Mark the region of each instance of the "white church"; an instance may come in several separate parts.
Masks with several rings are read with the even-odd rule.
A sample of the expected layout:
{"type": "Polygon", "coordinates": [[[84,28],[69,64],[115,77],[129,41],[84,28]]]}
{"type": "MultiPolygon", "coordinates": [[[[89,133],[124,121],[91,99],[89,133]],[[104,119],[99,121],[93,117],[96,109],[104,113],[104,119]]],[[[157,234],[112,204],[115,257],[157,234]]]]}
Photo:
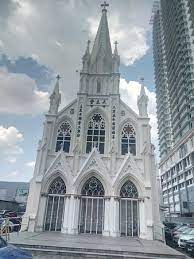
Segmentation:
{"type": "Polygon", "coordinates": [[[79,89],[76,99],[60,111],[58,110],[61,100],[59,88],[59,76],[50,99],[50,107],[45,119],[42,141],[39,142],[35,168],[33,177],[30,183],[30,189],[26,212],[23,219],[23,227],[31,232],[50,231],[56,231],[64,233],[77,235],[81,234],[110,236],[114,237],[123,236],[130,236],[153,240],[156,227],[160,225],[159,204],[154,149],[151,143],[149,119],[147,111],[148,101],[143,84],[137,101],[139,112],[138,115],[120,99],[119,88],[120,75],[119,70],[120,60],[116,42],[112,53],[108,24],[106,4],[102,4],[102,14],[96,37],[91,52],[89,40],[82,61],[83,65],[80,75],[79,89]]]}

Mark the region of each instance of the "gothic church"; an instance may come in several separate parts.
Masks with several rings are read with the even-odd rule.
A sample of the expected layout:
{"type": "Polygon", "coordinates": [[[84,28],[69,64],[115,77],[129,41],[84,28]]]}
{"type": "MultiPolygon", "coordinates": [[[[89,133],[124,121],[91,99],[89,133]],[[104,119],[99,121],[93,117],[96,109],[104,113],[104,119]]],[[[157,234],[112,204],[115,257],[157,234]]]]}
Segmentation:
{"type": "Polygon", "coordinates": [[[80,82],[77,98],[62,110],[58,111],[61,99],[59,88],[59,77],[50,98],[50,107],[45,119],[43,136],[38,146],[36,163],[33,177],[30,183],[30,189],[26,212],[23,221],[24,228],[31,232],[48,231],[57,231],[68,234],[88,234],[110,236],[131,236],[154,240],[154,229],[160,224],[159,215],[159,206],[154,151],[151,142],[149,120],[147,112],[148,101],[143,84],[137,101],[139,112],[138,115],[120,99],[119,88],[120,75],[119,70],[120,60],[116,42],[112,53],[108,26],[106,5],[104,4],[101,18],[96,37],[91,51],[88,43],[82,59],[83,66],[80,75],[80,82]]]}

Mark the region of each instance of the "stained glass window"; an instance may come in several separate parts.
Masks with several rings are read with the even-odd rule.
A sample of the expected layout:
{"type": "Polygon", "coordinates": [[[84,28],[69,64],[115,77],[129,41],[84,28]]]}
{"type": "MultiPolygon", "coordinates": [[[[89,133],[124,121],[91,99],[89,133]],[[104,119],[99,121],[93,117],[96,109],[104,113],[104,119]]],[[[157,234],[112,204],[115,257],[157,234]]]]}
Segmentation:
{"type": "Polygon", "coordinates": [[[104,154],[105,138],[105,121],[103,117],[99,113],[95,113],[91,118],[88,124],[87,138],[86,149],[86,153],[90,153],[93,147],[96,147],[100,153],[100,154],[104,154]]]}
{"type": "Polygon", "coordinates": [[[63,219],[64,207],[64,202],[65,196],[64,196],[66,192],[66,187],[64,181],[60,178],[62,177],[57,177],[51,184],[48,191],[47,204],[45,214],[45,218],[44,229],[47,231],[60,231],[61,229],[63,219]]]}
{"type": "Polygon", "coordinates": [[[121,154],[124,155],[128,153],[130,153],[134,155],[136,155],[136,134],[134,129],[132,125],[128,123],[123,127],[121,139],[121,154]]]}
{"type": "Polygon", "coordinates": [[[56,152],[57,152],[62,149],[63,149],[64,152],[68,153],[70,148],[71,134],[72,131],[71,126],[69,123],[70,122],[64,121],[60,126],[58,129],[57,134],[56,148],[56,152]]]}
{"type": "Polygon", "coordinates": [[[60,178],[62,177],[57,177],[51,184],[49,188],[49,189],[48,193],[51,194],[62,194],[62,195],[66,193],[66,187],[64,181],[60,178]]]}
{"type": "Polygon", "coordinates": [[[132,182],[128,180],[122,187],[120,191],[120,196],[123,198],[138,198],[138,192],[136,187],[132,182]]]}
{"type": "Polygon", "coordinates": [[[82,189],[81,193],[82,195],[91,196],[104,196],[104,188],[102,184],[97,178],[93,176],[94,177],[92,177],[88,180],[87,180],[82,189]]]}

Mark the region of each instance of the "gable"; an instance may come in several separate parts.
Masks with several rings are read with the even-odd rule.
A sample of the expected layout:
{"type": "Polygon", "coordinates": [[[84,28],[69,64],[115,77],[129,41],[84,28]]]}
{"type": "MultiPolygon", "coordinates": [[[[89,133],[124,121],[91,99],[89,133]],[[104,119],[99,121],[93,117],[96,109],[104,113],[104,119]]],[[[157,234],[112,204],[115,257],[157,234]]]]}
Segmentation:
{"type": "Polygon", "coordinates": [[[123,119],[129,118],[136,123],[139,117],[137,113],[135,112],[126,104],[120,99],[120,110],[121,114],[120,116],[120,120],[125,120],[123,119]],[[124,113],[126,114],[122,116],[122,111],[126,112],[124,113]]]}
{"type": "Polygon", "coordinates": [[[60,120],[61,120],[65,115],[69,117],[73,118],[75,117],[76,119],[77,109],[76,111],[77,107],[77,99],[78,98],[74,99],[71,103],[66,106],[61,110],[59,111],[57,116],[59,121],[60,120]]]}

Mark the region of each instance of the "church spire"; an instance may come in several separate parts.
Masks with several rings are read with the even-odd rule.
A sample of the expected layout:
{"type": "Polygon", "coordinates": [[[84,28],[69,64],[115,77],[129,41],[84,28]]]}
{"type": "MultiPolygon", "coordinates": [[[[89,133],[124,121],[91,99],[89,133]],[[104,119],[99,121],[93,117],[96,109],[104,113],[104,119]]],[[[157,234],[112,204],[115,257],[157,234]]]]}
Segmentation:
{"type": "Polygon", "coordinates": [[[88,72],[90,59],[90,40],[88,40],[86,50],[84,56],[82,58],[82,65],[83,63],[82,71],[84,72],[88,72]]]}
{"type": "Polygon", "coordinates": [[[140,95],[138,96],[137,105],[138,103],[139,115],[142,117],[148,117],[148,110],[147,112],[148,104],[148,97],[145,92],[144,82],[144,78],[139,79],[141,80],[141,86],[140,95]]]}
{"type": "Polygon", "coordinates": [[[49,113],[53,114],[57,114],[59,106],[61,102],[61,95],[59,91],[59,81],[61,77],[58,74],[56,78],[57,79],[53,92],[50,97],[50,104],[49,113]]]}
{"type": "Polygon", "coordinates": [[[98,73],[111,73],[112,71],[112,52],[110,40],[108,24],[107,17],[107,11],[106,7],[109,5],[105,2],[101,5],[103,7],[102,12],[101,20],[98,29],[96,37],[94,43],[91,55],[91,72],[98,73]]]}
{"type": "Polygon", "coordinates": [[[114,42],[115,46],[113,57],[113,72],[118,73],[119,73],[120,60],[120,56],[118,54],[118,49],[117,48],[118,42],[116,41],[114,42]]]}

